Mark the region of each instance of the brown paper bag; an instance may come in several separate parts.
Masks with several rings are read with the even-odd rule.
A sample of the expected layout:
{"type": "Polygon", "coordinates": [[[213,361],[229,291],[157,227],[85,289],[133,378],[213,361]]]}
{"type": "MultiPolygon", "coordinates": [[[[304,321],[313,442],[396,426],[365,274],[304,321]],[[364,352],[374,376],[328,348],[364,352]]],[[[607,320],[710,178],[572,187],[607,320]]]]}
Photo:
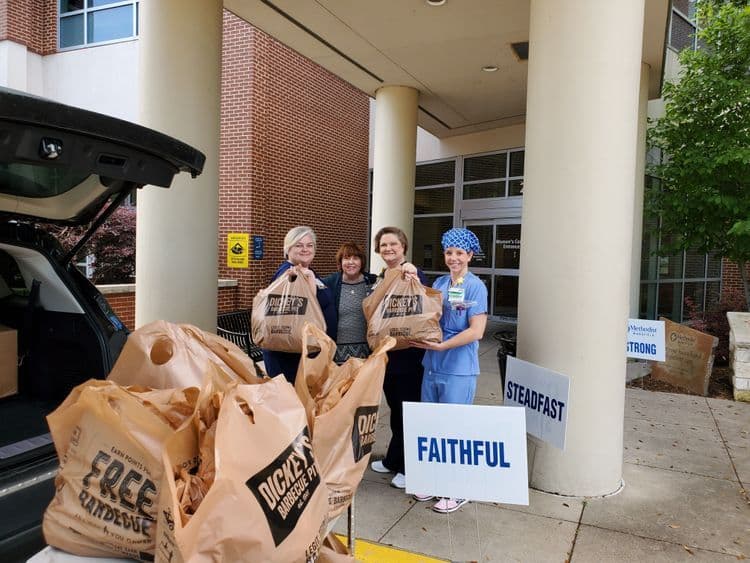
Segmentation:
{"type": "Polygon", "coordinates": [[[315,292],[301,275],[292,280],[288,275],[283,274],[264,289],[260,290],[254,299],[251,316],[252,332],[253,339],[260,347],[274,351],[300,353],[302,346],[302,330],[305,323],[310,323],[325,331],[326,323],[315,292]]]}
{"type": "Polygon", "coordinates": [[[193,386],[200,387],[207,371],[210,362],[219,365],[223,370],[241,381],[248,382],[263,374],[257,372],[255,365],[241,349],[232,343],[213,334],[205,332],[192,325],[170,323],[166,321],[156,321],[143,326],[131,333],[119,357],[107,379],[123,385],[141,385],[159,389],[183,388],[193,386]]]}
{"type": "Polygon", "coordinates": [[[164,470],[162,453],[169,440],[169,457],[175,465],[167,472],[178,471],[180,467],[189,467],[197,462],[197,441],[190,424],[199,389],[135,392],[111,382],[91,380],[76,387],[59,407],[47,417],[61,467],[55,480],[56,494],[43,516],[43,531],[47,543],[74,554],[86,556],[118,556],[148,561],[154,558],[157,509],[160,500],[164,470]]]}
{"type": "MultiPolygon", "coordinates": [[[[163,495],[159,513],[156,562],[187,563],[243,561],[290,562],[313,560],[317,557],[326,527],[327,492],[321,481],[318,466],[314,458],[304,411],[292,386],[281,375],[258,385],[231,384],[222,394],[215,427],[215,477],[205,497],[185,524],[180,516],[174,477],[167,476],[171,495],[163,495]]],[[[165,457],[165,468],[174,466],[173,460],[165,457]]]]}
{"type": "Polygon", "coordinates": [[[375,440],[375,431],[388,351],[395,345],[395,339],[387,336],[381,346],[366,359],[350,358],[341,366],[332,361],[336,345],[324,332],[311,325],[305,325],[306,341],[316,340],[322,352],[313,358],[308,357],[304,346],[295,384],[295,388],[305,408],[312,434],[313,449],[325,483],[329,490],[329,518],[333,518],[342,513],[350,504],[369,462],[370,453],[375,440]]]}
{"type": "Polygon", "coordinates": [[[375,349],[387,335],[396,338],[395,350],[409,347],[408,340],[424,340],[436,342],[442,342],[442,333],[439,323],[442,312],[442,292],[423,286],[418,280],[404,278],[399,270],[388,270],[378,285],[374,288],[373,293],[363,300],[364,313],[368,324],[367,339],[371,349],[375,349]]]}
{"type": "Polygon", "coordinates": [[[339,539],[334,533],[330,533],[326,537],[323,543],[320,551],[320,555],[316,563],[355,563],[354,555],[350,555],[348,549],[339,539]]]}
{"type": "MultiPolygon", "coordinates": [[[[179,473],[174,473],[174,485],[181,523],[184,527],[203,501],[215,478],[215,446],[216,426],[218,415],[224,395],[236,380],[213,364],[209,369],[200,392],[192,422],[198,439],[198,446],[200,462],[196,468],[179,467],[179,473]]],[[[170,487],[169,481],[165,487],[170,487]]],[[[171,479],[167,476],[166,481],[171,479]]]]}

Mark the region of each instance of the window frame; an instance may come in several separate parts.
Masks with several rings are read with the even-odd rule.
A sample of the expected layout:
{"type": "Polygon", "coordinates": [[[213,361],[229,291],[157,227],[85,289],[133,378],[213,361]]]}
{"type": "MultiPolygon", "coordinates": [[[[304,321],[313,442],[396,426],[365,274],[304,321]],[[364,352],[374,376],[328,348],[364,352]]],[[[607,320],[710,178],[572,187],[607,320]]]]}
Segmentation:
{"type": "Polygon", "coordinates": [[[667,47],[678,53],[683,49],[688,48],[687,46],[680,48],[676,47],[673,43],[674,19],[676,16],[683,20],[687,24],[693,28],[692,39],[692,45],[688,46],[693,50],[697,50],[699,47],[697,32],[698,32],[698,28],[695,16],[691,17],[672,5],[669,22],[667,47]]]}
{"type": "MultiPolygon", "coordinates": [[[[719,290],[718,295],[720,299],[723,282],[723,259],[714,252],[703,253],[703,276],[686,277],[688,251],[684,250],[672,256],[680,255],[680,276],[661,275],[659,261],[663,257],[658,253],[662,246],[662,238],[660,233],[655,241],[657,250],[655,254],[648,256],[647,263],[641,258],[640,286],[639,293],[641,301],[643,295],[648,295],[650,286],[654,287],[653,310],[647,303],[644,317],[639,305],[639,315],[645,318],[657,318],[662,315],[659,311],[660,303],[660,285],[665,284],[674,284],[679,287],[680,297],[679,318],[673,318],[669,315],[665,315],[675,322],[681,323],[686,321],[685,294],[685,284],[702,284],[703,288],[700,310],[707,311],[715,302],[708,303],[709,291],[709,284],[718,283],[719,290]],[[709,275],[710,264],[718,259],[718,276],[709,275]],[[653,274],[644,276],[644,267],[653,274]]],[[[645,237],[648,227],[644,224],[643,232],[645,237]]],[[[644,223],[646,219],[644,215],[644,223]]]]}
{"type": "Polygon", "coordinates": [[[101,46],[130,41],[137,39],[139,34],[138,21],[140,0],[121,0],[99,6],[88,7],[89,0],[84,0],[84,8],[63,13],[61,10],[61,0],[57,0],[57,52],[64,52],[76,50],[94,46],[101,46]],[[88,42],[88,19],[90,14],[124,6],[133,6],[132,15],[132,26],[133,34],[129,36],[101,41],[88,42]],[[79,16],[83,16],[83,43],[64,47],[62,45],[62,34],[61,32],[63,20],[72,18],[79,16]]]}

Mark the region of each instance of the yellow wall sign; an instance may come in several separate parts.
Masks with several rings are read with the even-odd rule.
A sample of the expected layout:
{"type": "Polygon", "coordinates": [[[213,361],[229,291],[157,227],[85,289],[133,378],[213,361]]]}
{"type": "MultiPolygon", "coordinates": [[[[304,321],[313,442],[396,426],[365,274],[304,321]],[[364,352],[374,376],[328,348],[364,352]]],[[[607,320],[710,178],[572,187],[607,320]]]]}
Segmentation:
{"type": "Polygon", "coordinates": [[[228,233],[227,238],[227,267],[232,268],[248,268],[249,244],[249,235],[245,233],[228,233]]]}

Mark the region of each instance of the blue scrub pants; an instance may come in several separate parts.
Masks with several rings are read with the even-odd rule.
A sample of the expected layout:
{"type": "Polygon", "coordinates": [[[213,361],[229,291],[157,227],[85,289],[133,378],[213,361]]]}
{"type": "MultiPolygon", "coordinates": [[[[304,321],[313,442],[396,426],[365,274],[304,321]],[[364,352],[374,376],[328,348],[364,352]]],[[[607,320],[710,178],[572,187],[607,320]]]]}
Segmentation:
{"type": "Polygon", "coordinates": [[[472,404],[475,395],[477,375],[454,375],[435,372],[431,370],[426,370],[423,377],[421,391],[421,402],[441,403],[472,404]]]}

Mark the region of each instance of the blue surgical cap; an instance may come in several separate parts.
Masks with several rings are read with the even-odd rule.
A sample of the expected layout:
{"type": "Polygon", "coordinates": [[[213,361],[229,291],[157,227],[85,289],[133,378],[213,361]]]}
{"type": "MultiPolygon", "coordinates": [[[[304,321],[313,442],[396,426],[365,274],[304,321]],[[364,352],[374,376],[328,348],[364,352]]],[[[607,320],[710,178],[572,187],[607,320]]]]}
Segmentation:
{"type": "Polygon", "coordinates": [[[443,234],[441,242],[443,250],[444,251],[449,247],[460,248],[468,252],[477,253],[481,252],[479,241],[476,235],[471,231],[465,228],[453,228],[443,234]]]}

